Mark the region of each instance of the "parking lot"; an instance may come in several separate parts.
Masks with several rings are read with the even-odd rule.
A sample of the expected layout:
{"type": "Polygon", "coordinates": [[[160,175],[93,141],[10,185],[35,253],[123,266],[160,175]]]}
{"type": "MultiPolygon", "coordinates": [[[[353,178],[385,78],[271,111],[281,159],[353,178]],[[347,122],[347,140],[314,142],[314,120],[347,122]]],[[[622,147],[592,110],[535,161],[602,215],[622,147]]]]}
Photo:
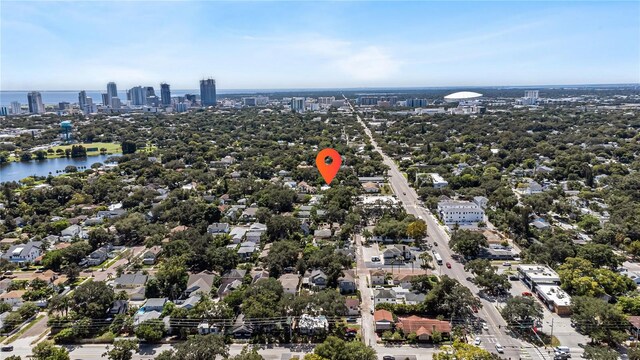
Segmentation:
{"type": "Polygon", "coordinates": [[[423,251],[415,247],[411,247],[412,256],[417,260],[411,261],[405,261],[404,263],[388,264],[385,265],[382,253],[385,245],[374,243],[363,247],[362,248],[363,256],[364,258],[365,266],[370,269],[382,268],[390,270],[392,269],[415,269],[419,271],[421,263],[419,256],[423,251]],[[377,257],[380,261],[372,261],[373,257],[377,257]]]}

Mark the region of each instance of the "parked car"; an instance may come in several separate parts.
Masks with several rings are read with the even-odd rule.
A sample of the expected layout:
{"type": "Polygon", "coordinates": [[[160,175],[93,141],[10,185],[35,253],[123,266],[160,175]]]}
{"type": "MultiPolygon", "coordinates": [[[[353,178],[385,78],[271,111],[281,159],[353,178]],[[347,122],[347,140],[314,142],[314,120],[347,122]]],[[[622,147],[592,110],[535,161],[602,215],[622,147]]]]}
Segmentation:
{"type": "Polygon", "coordinates": [[[476,337],[474,341],[474,345],[477,346],[479,346],[481,344],[481,340],[480,337],[476,337]]]}
{"type": "Polygon", "coordinates": [[[511,267],[512,264],[510,262],[506,261],[501,264],[506,267],[511,267]]]}
{"type": "Polygon", "coordinates": [[[522,291],[522,296],[533,296],[531,292],[525,291],[523,293],[522,291]]]}
{"type": "Polygon", "coordinates": [[[487,323],[483,323],[482,326],[483,330],[489,331],[487,330],[489,330],[488,325],[487,323]]]}
{"type": "Polygon", "coordinates": [[[496,343],[495,347],[497,352],[500,353],[504,353],[504,348],[501,344],[497,343],[496,343]]]}
{"type": "Polygon", "coordinates": [[[438,246],[438,243],[435,241],[433,242],[434,246],[438,246]]]}
{"type": "Polygon", "coordinates": [[[5,345],[7,346],[2,346],[0,349],[0,351],[5,352],[9,352],[14,350],[14,347],[11,345],[5,345]]]}
{"type": "Polygon", "coordinates": [[[391,355],[385,355],[384,357],[383,355],[383,360],[395,360],[395,357],[391,355]]]}
{"type": "Polygon", "coordinates": [[[380,258],[376,256],[373,256],[371,259],[372,262],[379,262],[380,260],[380,258]]]}
{"type": "Polygon", "coordinates": [[[450,262],[447,262],[446,265],[446,267],[450,269],[452,267],[450,262]]]}

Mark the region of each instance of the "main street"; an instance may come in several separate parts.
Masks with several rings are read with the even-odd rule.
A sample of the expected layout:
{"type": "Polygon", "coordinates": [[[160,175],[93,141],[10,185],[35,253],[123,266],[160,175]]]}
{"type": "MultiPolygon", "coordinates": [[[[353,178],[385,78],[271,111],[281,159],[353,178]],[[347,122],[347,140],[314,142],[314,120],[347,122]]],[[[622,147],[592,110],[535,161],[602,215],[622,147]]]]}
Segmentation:
{"type": "MultiPolygon", "coordinates": [[[[444,228],[439,223],[432,213],[420,205],[419,197],[410,185],[394,161],[383,152],[373,137],[371,132],[351,103],[349,103],[359,123],[363,126],[366,133],[375,149],[383,158],[384,163],[389,167],[388,180],[393,191],[404,206],[408,213],[421,218],[426,222],[428,238],[437,245],[432,248],[441,255],[444,263],[451,263],[451,269],[441,265],[439,273],[456,279],[473,292],[477,294],[479,289],[466,278],[471,275],[466,273],[462,264],[453,260],[453,254],[448,245],[449,236],[444,228]]],[[[526,356],[536,359],[549,359],[540,350],[530,345],[526,345],[506,333],[506,324],[495,305],[496,304],[480,298],[483,306],[478,312],[478,316],[485,319],[489,328],[488,333],[491,339],[505,347],[505,352],[500,356],[512,359],[517,359],[526,356]]],[[[496,353],[495,342],[483,341],[483,345],[487,350],[496,353]]]]}

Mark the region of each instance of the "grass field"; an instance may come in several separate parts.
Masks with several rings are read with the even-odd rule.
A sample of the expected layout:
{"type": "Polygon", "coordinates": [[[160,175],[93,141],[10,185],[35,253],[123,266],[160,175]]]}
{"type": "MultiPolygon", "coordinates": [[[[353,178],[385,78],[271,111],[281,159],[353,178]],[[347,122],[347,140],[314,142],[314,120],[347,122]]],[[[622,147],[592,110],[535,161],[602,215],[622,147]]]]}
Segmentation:
{"type": "MultiPolygon", "coordinates": [[[[121,153],[121,148],[120,144],[116,143],[109,143],[97,142],[95,143],[87,143],[73,144],[76,145],[81,145],[88,149],[92,149],[94,148],[98,150],[94,151],[87,151],[87,155],[97,155],[100,153],[99,149],[106,148],[107,153],[121,153]]],[[[60,149],[62,150],[71,149],[72,145],[62,145],[53,147],[51,148],[54,152],[60,149]]]]}

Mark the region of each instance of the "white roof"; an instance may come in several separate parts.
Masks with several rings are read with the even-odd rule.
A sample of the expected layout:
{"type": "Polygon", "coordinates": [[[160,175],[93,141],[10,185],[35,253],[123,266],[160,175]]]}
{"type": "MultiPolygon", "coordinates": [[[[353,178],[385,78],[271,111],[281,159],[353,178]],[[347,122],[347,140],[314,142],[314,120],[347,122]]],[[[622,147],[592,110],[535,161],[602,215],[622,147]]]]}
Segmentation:
{"type": "Polygon", "coordinates": [[[445,100],[449,100],[453,101],[462,100],[472,99],[482,97],[483,95],[479,93],[467,91],[461,91],[463,92],[458,92],[450,94],[444,97],[445,100]]]}

